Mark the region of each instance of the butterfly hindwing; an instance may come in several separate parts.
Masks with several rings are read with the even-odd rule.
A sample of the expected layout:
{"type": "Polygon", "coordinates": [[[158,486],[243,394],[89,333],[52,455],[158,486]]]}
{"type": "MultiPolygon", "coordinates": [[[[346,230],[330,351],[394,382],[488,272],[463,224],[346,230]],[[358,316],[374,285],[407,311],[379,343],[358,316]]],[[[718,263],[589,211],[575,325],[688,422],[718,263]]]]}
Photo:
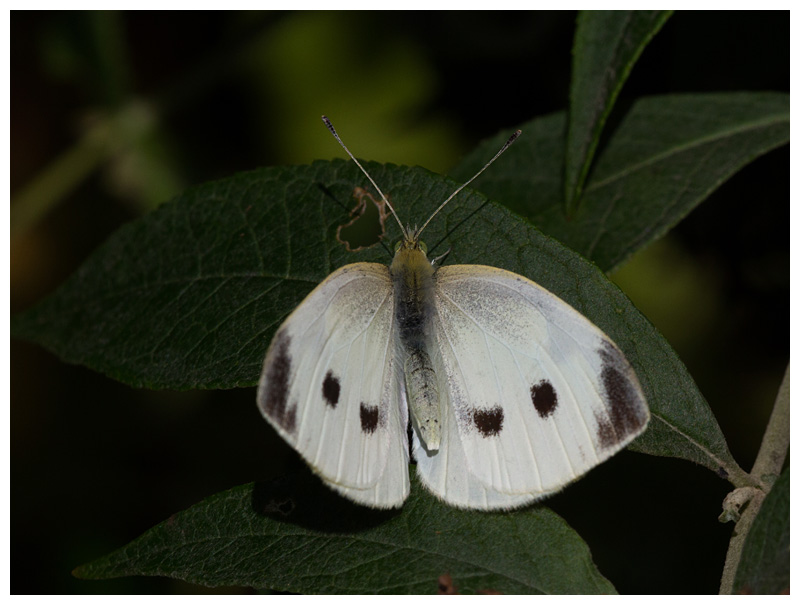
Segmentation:
{"type": "Polygon", "coordinates": [[[508,508],[535,500],[556,491],[620,449],[643,431],[649,416],[643,393],[631,368],[614,343],[591,322],[554,295],[524,277],[496,268],[473,265],[441,267],[435,277],[431,346],[443,395],[443,435],[440,455],[429,456],[415,447],[421,480],[445,500],[455,505],[483,508],[508,508]]]}
{"type": "Polygon", "coordinates": [[[261,413],[330,486],[359,503],[381,508],[401,505],[408,493],[408,449],[406,436],[407,410],[401,404],[395,363],[396,349],[393,336],[394,321],[392,284],[387,266],[371,263],[358,263],[338,269],[309,294],[278,330],[266,355],[257,396],[261,413]]]}
{"type": "Polygon", "coordinates": [[[528,494],[506,494],[485,485],[473,474],[469,471],[468,462],[460,436],[455,410],[445,398],[442,408],[442,427],[440,449],[436,452],[429,452],[423,446],[416,432],[412,433],[414,458],[417,462],[417,470],[420,480],[425,487],[451,505],[463,508],[490,510],[515,508],[533,500],[528,494]]]}

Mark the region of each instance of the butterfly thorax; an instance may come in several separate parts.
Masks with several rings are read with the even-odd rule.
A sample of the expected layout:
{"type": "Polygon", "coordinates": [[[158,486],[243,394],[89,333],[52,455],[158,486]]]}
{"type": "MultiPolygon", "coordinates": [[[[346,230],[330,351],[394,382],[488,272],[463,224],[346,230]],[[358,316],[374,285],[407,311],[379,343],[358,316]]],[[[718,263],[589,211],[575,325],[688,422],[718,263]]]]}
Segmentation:
{"type": "Polygon", "coordinates": [[[437,379],[426,344],[430,339],[431,320],[434,312],[433,299],[434,277],[435,270],[416,238],[406,238],[399,247],[390,268],[394,287],[396,323],[400,341],[402,366],[405,377],[406,391],[411,417],[419,436],[429,451],[438,450],[440,438],[440,415],[437,379]]]}
{"type": "Polygon", "coordinates": [[[406,240],[398,248],[390,268],[394,287],[398,325],[403,344],[408,348],[424,348],[426,319],[430,317],[430,311],[432,307],[434,268],[421,248],[406,240]]]}

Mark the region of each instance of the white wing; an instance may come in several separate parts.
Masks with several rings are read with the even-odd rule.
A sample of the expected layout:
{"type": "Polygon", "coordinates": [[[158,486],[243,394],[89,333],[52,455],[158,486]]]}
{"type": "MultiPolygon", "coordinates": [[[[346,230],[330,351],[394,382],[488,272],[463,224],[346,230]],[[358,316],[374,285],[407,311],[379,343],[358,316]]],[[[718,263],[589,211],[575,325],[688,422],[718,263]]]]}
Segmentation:
{"type": "Polygon", "coordinates": [[[257,399],[262,414],[332,488],[357,502],[379,508],[399,507],[409,494],[407,424],[407,408],[401,398],[395,359],[393,293],[388,267],[372,263],[358,263],[343,267],[333,273],[309,294],[278,330],[267,353],[259,385],[257,399]]]}
{"type": "Polygon", "coordinates": [[[443,396],[443,436],[439,453],[428,454],[415,439],[414,450],[421,479],[436,495],[457,506],[486,509],[508,508],[531,502],[559,489],[621,449],[644,430],[650,416],[641,388],[631,367],[614,343],[585,317],[551,293],[522,276],[492,267],[466,265],[439,268],[435,276],[435,314],[430,348],[443,396]]]}

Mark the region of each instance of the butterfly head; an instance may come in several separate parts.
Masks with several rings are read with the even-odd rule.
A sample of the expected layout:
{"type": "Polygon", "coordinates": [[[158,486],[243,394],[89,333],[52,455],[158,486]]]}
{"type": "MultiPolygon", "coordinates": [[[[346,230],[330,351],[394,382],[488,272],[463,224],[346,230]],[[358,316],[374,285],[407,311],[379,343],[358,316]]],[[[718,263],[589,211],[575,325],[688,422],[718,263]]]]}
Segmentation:
{"type": "Polygon", "coordinates": [[[427,260],[427,248],[419,239],[420,235],[434,217],[461,191],[474,180],[494,162],[521,134],[520,130],[515,131],[493,158],[488,162],[471,178],[459,187],[445,199],[420,228],[404,227],[394,208],[375,182],[345,145],[327,117],[323,115],[322,120],[335,138],[357,166],[362,171],[378,193],[397,221],[403,234],[403,240],[397,244],[395,251],[395,260],[401,251],[407,252],[416,251],[421,252],[421,257],[427,260]]]}
{"type": "Polygon", "coordinates": [[[416,267],[423,265],[430,267],[430,262],[427,257],[428,246],[418,238],[420,231],[416,226],[413,228],[409,227],[404,230],[403,238],[395,244],[395,255],[392,264],[392,268],[414,271],[416,267]]]}
{"type": "Polygon", "coordinates": [[[412,250],[420,250],[426,254],[427,254],[428,250],[427,246],[424,242],[420,240],[420,234],[421,230],[416,226],[412,228],[410,226],[403,230],[403,237],[395,245],[395,254],[401,249],[412,250]]]}

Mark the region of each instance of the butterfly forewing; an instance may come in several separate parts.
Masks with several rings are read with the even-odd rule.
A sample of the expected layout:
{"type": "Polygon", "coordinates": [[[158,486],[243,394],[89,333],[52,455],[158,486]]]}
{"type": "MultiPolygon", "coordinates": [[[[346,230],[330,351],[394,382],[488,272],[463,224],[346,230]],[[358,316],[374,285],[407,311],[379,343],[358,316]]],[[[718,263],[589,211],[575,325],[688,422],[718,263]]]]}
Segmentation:
{"type": "Polygon", "coordinates": [[[605,334],[571,307],[531,281],[502,269],[472,265],[443,267],[435,275],[435,314],[432,320],[433,336],[430,347],[437,348],[436,362],[450,422],[443,436],[443,451],[455,452],[455,465],[446,456],[426,457],[418,466],[424,482],[448,502],[482,508],[512,507],[556,491],[623,447],[644,430],[649,415],[639,383],[621,353],[605,334]],[[485,505],[476,504],[476,482],[486,490],[485,505]],[[471,476],[457,481],[440,479],[450,474],[464,474],[464,469],[471,476]]]}
{"type": "Polygon", "coordinates": [[[360,263],[340,268],[313,290],[277,331],[266,357],[258,392],[258,403],[263,415],[327,483],[355,500],[377,507],[399,506],[408,494],[407,443],[405,436],[407,414],[400,402],[396,373],[394,369],[396,351],[393,335],[394,320],[392,286],[387,266],[371,263],[360,263]]]}

